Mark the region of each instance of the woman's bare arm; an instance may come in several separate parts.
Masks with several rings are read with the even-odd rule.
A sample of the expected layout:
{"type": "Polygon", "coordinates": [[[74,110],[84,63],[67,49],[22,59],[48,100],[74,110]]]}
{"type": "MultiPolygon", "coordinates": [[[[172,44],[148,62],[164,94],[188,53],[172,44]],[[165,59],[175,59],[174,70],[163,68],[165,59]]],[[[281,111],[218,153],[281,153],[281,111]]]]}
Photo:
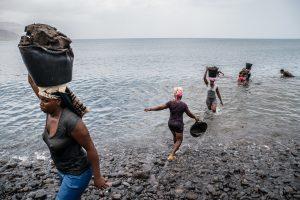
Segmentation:
{"type": "Polygon", "coordinates": [[[206,77],[207,77],[207,75],[208,69],[206,67],[206,70],[204,74],[203,79],[206,85],[208,85],[208,81],[206,77]]]}
{"type": "Polygon", "coordinates": [[[219,88],[216,88],[216,92],[222,106],[223,106],[223,104],[221,96],[219,90],[219,88]]]}
{"type": "Polygon", "coordinates": [[[39,90],[37,86],[34,82],[31,76],[28,74],[28,81],[32,88],[37,97],[39,98],[39,94],[38,96],[39,90]]]}
{"type": "Polygon", "coordinates": [[[187,108],[185,112],[189,117],[195,119],[197,121],[199,121],[199,118],[194,115],[194,114],[190,112],[189,108],[187,108]]]}
{"type": "Polygon", "coordinates": [[[169,107],[165,104],[157,106],[154,107],[146,108],[144,110],[145,112],[152,111],[157,111],[166,109],[169,107]]]}
{"type": "Polygon", "coordinates": [[[79,120],[76,126],[72,132],[72,137],[86,150],[88,159],[92,165],[92,169],[94,177],[94,184],[97,188],[102,189],[103,189],[110,186],[110,183],[107,183],[107,182],[102,176],[100,172],[100,163],[98,154],[93,142],[85,125],[82,121],[83,120],[79,120]]]}

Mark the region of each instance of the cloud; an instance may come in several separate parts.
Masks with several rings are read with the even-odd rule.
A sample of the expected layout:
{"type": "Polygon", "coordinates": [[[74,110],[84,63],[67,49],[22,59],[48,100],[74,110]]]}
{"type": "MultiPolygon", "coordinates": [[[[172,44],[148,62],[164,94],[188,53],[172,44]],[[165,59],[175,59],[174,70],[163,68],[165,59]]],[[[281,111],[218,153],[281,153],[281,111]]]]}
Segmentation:
{"type": "Polygon", "coordinates": [[[79,38],[143,37],[270,37],[283,36],[300,37],[299,18],[300,14],[295,9],[299,5],[299,1],[295,0],[266,0],[262,1],[258,0],[67,0],[63,1],[59,0],[25,0],[0,0],[0,21],[12,21],[25,25],[36,22],[47,23],[56,27],[72,37],[79,38]]]}

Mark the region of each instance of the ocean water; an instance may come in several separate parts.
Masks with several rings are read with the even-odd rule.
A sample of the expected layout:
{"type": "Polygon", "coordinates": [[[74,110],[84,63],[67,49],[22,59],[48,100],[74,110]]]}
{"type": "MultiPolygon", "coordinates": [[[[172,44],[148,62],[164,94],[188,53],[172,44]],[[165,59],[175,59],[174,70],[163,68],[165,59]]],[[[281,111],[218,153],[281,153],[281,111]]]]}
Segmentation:
{"type": "MultiPolygon", "coordinates": [[[[147,113],[143,111],[145,107],[159,105],[165,103],[172,98],[172,91],[174,86],[182,86],[184,90],[183,101],[187,103],[191,111],[208,123],[208,131],[200,138],[192,138],[189,134],[189,128],[194,121],[185,115],[184,144],[199,144],[207,138],[212,138],[217,142],[225,144],[238,138],[257,138],[257,141],[268,141],[277,142],[283,145],[292,141],[299,141],[300,119],[300,40],[192,39],[113,39],[109,40],[74,40],[72,46],[75,56],[73,71],[73,79],[69,86],[92,111],[83,118],[100,153],[103,148],[116,148],[123,144],[135,146],[139,145],[149,149],[166,148],[165,141],[171,143],[171,135],[167,125],[169,110],[147,113]],[[202,79],[206,64],[213,64],[218,66],[225,75],[217,80],[224,104],[219,113],[215,115],[207,112],[205,101],[206,97],[206,88],[202,79]],[[244,67],[245,62],[253,63],[252,80],[248,87],[238,86],[236,81],[238,72],[244,67]],[[286,69],[293,73],[296,77],[292,79],[281,79],[278,71],[282,68],[286,69]]],[[[27,82],[27,71],[17,47],[17,41],[11,42],[0,42],[0,144],[0,158],[17,157],[27,159],[45,157],[49,156],[48,150],[41,137],[45,123],[45,114],[40,111],[38,101],[27,82]]]]}

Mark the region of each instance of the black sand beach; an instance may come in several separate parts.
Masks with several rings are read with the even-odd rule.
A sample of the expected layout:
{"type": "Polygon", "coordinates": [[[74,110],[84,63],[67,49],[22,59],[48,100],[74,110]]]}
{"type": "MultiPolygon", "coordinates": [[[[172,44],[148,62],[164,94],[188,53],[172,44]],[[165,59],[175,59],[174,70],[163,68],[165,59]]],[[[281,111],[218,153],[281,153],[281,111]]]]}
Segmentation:
{"type": "MultiPolygon", "coordinates": [[[[94,188],[91,183],[81,199],[209,199],[300,199],[300,144],[295,141],[289,141],[288,145],[283,145],[276,140],[269,141],[245,139],[236,139],[225,145],[210,138],[203,142],[201,146],[196,146],[189,144],[184,145],[178,153],[175,161],[169,163],[166,159],[168,153],[167,149],[163,151],[152,149],[146,147],[120,146],[112,150],[108,148],[102,152],[101,166],[102,174],[112,182],[112,187],[102,191],[94,188]]],[[[54,199],[58,188],[58,175],[50,160],[41,160],[37,162],[22,162],[18,160],[1,160],[0,178],[1,182],[0,189],[1,199],[54,199]]]]}

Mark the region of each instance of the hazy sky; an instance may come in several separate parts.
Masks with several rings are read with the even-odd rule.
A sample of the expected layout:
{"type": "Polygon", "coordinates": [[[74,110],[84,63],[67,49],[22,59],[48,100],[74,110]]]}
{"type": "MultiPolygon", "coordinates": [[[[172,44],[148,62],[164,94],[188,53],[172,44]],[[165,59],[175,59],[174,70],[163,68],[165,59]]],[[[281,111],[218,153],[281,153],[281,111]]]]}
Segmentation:
{"type": "Polygon", "coordinates": [[[227,38],[300,38],[300,0],[0,0],[0,22],[15,22],[24,25],[35,23],[45,23],[55,26],[62,32],[73,38],[137,38],[144,37],[148,38],[157,37],[208,37],[212,38],[216,37],[227,38]]]}

